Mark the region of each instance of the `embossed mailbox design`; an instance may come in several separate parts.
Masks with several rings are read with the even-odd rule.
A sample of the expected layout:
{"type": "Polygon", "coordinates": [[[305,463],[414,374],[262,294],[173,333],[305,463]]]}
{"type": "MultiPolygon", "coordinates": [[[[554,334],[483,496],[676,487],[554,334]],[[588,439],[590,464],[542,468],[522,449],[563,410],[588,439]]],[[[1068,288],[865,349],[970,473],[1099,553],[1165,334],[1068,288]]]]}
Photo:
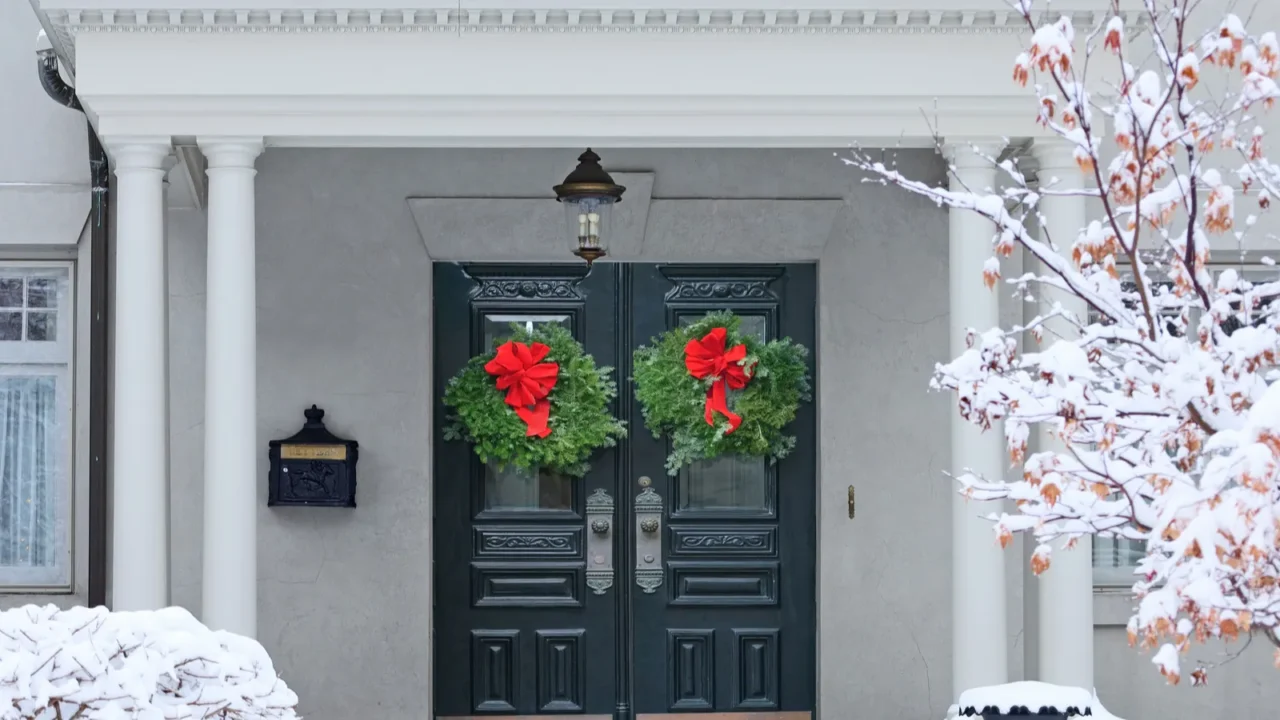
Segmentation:
{"type": "Polygon", "coordinates": [[[306,423],[298,433],[287,439],[270,441],[269,446],[270,461],[268,506],[294,506],[355,507],[356,467],[358,456],[358,442],[339,438],[327,430],[323,422],[324,411],[313,405],[304,412],[306,423]]]}

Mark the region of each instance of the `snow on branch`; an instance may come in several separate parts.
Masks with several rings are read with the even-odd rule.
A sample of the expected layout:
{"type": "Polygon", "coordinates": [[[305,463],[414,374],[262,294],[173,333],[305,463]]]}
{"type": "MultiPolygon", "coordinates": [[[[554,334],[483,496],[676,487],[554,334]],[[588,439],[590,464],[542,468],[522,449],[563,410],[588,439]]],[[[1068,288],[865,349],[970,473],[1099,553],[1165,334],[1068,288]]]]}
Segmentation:
{"type": "Polygon", "coordinates": [[[265,650],[254,640],[223,631],[211,631],[180,607],[148,612],[110,612],[103,608],[78,607],[63,611],[55,607],[30,605],[0,613],[0,720],[199,720],[288,720],[296,717],[297,696],[279,679],[265,650]]]}
{"type": "MultiPolygon", "coordinates": [[[[991,515],[995,536],[1005,545],[1017,531],[1032,534],[1038,542],[1031,569],[1042,573],[1052,562],[1050,540],[1090,535],[1144,541],[1147,549],[1132,586],[1139,603],[1129,625],[1130,642],[1154,650],[1154,665],[1173,683],[1182,678],[1181,657],[1199,640],[1259,635],[1280,646],[1280,276],[1269,260],[1254,274],[1210,267],[1210,238],[1242,243],[1257,218],[1280,192],[1280,168],[1268,159],[1262,118],[1280,96],[1280,44],[1275,33],[1252,34],[1236,15],[1196,18],[1196,0],[1146,0],[1142,32],[1132,32],[1115,5],[1094,31],[1081,39],[1068,18],[1054,18],[1040,0],[1015,0],[1013,7],[1028,29],[1028,44],[1013,62],[1013,82],[1030,88],[1029,113],[1071,153],[1083,181],[1063,188],[1032,185],[1013,159],[980,158],[997,166],[1004,186],[990,190],[967,189],[955,165],[958,190],[915,181],[857,148],[844,160],[874,182],[899,187],[956,212],[972,212],[991,222],[990,255],[982,279],[992,292],[1001,280],[1001,262],[1020,248],[1033,271],[1010,281],[1023,296],[1039,292],[1072,302],[1041,302],[1046,314],[1020,326],[970,329],[966,351],[937,367],[931,387],[954,393],[960,418],[1005,436],[1009,457],[1023,472],[1015,481],[965,474],[958,478],[961,491],[973,499],[1010,501],[1005,512],[991,515]],[[1090,215],[1068,238],[1050,216],[1045,198],[1081,197],[1090,215]],[[1033,428],[1057,439],[1053,447],[1028,447],[1033,428]]],[[[1203,682],[1207,667],[1192,670],[1192,681],[1203,682]]]]}

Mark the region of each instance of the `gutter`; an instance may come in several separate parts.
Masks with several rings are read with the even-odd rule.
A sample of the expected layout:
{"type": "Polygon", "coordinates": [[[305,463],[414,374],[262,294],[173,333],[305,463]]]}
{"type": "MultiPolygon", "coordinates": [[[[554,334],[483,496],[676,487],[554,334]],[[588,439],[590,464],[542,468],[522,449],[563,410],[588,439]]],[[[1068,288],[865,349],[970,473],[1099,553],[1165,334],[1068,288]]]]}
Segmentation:
{"type": "MultiPolygon", "coordinates": [[[[90,268],[89,415],[89,484],[88,570],[87,605],[92,607],[106,604],[107,538],[107,415],[108,326],[107,319],[108,281],[110,171],[107,155],[94,129],[86,117],[92,189],[91,211],[89,216],[91,261],[90,268]]],[[[83,108],[73,88],[64,81],[59,72],[59,58],[52,47],[45,47],[41,41],[37,51],[37,70],[41,85],[51,99],[63,106],[84,113],[83,108]]]]}
{"type": "Polygon", "coordinates": [[[74,83],[75,79],[75,67],[68,48],[61,40],[48,16],[48,12],[41,8],[41,0],[29,0],[32,9],[42,28],[44,35],[39,42],[38,52],[43,51],[43,42],[48,42],[60,61],[64,70],[74,83]]]}

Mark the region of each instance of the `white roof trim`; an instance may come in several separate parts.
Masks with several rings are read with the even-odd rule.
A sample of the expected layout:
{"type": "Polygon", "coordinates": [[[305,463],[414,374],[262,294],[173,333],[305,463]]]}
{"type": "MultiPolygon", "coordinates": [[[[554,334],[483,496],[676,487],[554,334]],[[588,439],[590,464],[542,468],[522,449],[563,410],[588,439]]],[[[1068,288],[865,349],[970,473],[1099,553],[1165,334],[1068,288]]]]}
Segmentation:
{"type": "MultiPolygon", "coordinates": [[[[461,9],[454,7],[407,10],[400,9],[142,10],[55,9],[44,6],[54,24],[68,29],[71,33],[99,31],[122,32],[623,32],[663,33],[682,32],[808,33],[813,32],[865,33],[997,33],[1026,31],[1026,25],[1008,10],[943,10],[741,9],[708,6],[708,2],[689,9],[654,9],[639,2],[611,9],[587,8],[522,9],[499,6],[461,9]]],[[[1098,21],[1105,14],[1091,11],[1071,12],[1073,20],[1084,27],[1098,21]]]]}
{"type": "MultiPolygon", "coordinates": [[[[798,0],[772,0],[787,7],[771,10],[727,10],[727,0],[697,0],[704,9],[660,10],[644,5],[658,0],[589,0],[613,5],[613,9],[531,9],[521,0],[505,0],[523,8],[487,10],[463,0],[455,8],[390,10],[289,6],[271,10],[145,8],[124,12],[108,7],[120,0],[39,0],[60,29],[77,42],[84,65],[77,91],[101,137],[165,136],[180,142],[206,134],[257,137],[274,146],[641,147],[843,147],[853,140],[868,145],[931,146],[933,131],[947,136],[1028,137],[1039,135],[1031,94],[1012,84],[1006,68],[1023,39],[998,0],[978,0],[986,9],[962,10],[958,0],[929,0],[930,5],[857,11],[847,8],[797,9],[798,0]],[[585,87],[565,82],[565,71],[593,54],[607,59],[608,82],[585,87]],[[934,73],[929,58],[951,57],[953,78],[934,73]],[[417,33],[436,33],[427,43],[417,33]]],[[[1072,17],[1089,23],[1101,16],[1082,10],[1072,17]]],[[[1075,0],[1065,0],[1058,8],[1074,12],[1075,0]]]]}
{"type": "MultiPolygon", "coordinates": [[[[1000,34],[1026,31],[1025,24],[1002,2],[986,0],[880,0],[887,7],[867,8],[849,0],[772,0],[767,5],[744,6],[735,0],[697,0],[696,4],[659,4],[660,0],[562,0],[551,7],[510,0],[504,6],[465,0],[449,7],[386,8],[358,0],[346,0],[339,6],[319,0],[273,0],[271,8],[256,9],[221,5],[215,0],[148,2],[141,0],[124,9],[113,6],[119,0],[31,0],[61,52],[74,59],[75,36],[87,32],[166,33],[382,33],[593,33],[900,34],[1000,34]]],[[[1064,0],[1053,7],[1052,14],[1069,14],[1079,27],[1100,24],[1108,13],[1087,0],[1064,0]]],[[[1135,0],[1122,0],[1130,26],[1144,20],[1138,9],[1128,10],[1135,0]]]]}

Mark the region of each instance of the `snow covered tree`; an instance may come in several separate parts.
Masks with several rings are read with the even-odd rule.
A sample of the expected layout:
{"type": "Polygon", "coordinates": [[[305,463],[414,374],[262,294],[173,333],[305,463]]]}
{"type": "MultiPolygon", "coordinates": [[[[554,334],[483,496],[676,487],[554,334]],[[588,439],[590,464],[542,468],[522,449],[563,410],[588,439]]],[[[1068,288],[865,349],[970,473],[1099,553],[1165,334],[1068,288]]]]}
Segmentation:
{"type": "Polygon", "coordinates": [[[258,642],[232,633],[211,631],[180,607],[147,612],[110,612],[104,608],[77,607],[63,611],[55,607],[30,605],[0,613],[0,720],[123,720],[130,718],[153,720],[294,720],[297,697],[276,675],[270,658],[258,642]]]}
{"type": "MultiPolygon", "coordinates": [[[[1280,195],[1280,169],[1267,158],[1261,119],[1279,96],[1280,44],[1275,33],[1251,34],[1236,15],[1197,17],[1200,0],[1144,0],[1144,10],[1126,18],[1115,1],[1107,18],[1081,38],[1069,19],[1052,17],[1034,0],[1013,0],[1014,11],[1028,27],[1029,47],[1013,61],[1013,81],[1032,88],[1038,122],[1072,148],[1085,182],[1031,184],[1013,159],[987,158],[999,168],[1001,187],[952,190],[913,180],[858,149],[845,160],[875,182],[898,186],[957,212],[973,212],[993,222],[992,255],[982,274],[989,289],[1001,282],[1002,261],[1020,247],[1037,270],[1008,280],[1018,297],[1067,297],[1033,320],[1010,328],[972,328],[965,353],[937,367],[932,386],[954,392],[961,418],[989,430],[1002,422],[1010,459],[1023,470],[1019,480],[959,474],[960,491],[975,499],[1008,499],[1007,512],[990,517],[1002,546],[1017,532],[1031,533],[1038,542],[1031,564],[1037,574],[1050,567],[1052,541],[1092,535],[1146,542],[1133,589],[1139,601],[1128,626],[1131,643],[1155,650],[1154,662],[1171,683],[1181,679],[1180,657],[1197,641],[1263,636],[1280,648],[1280,336],[1280,274],[1252,283],[1235,270],[1210,268],[1210,242],[1238,248],[1258,218],[1280,195]],[[1086,195],[1091,219],[1074,237],[1048,237],[1041,201],[1055,195],[1086,195]],[[1037,425],[1060,442],[1029,454],[1028,437],[1037,425]]],[[[1204,682],[1203,664],[1190,672],[1194,682],[1204,682]]]]}

